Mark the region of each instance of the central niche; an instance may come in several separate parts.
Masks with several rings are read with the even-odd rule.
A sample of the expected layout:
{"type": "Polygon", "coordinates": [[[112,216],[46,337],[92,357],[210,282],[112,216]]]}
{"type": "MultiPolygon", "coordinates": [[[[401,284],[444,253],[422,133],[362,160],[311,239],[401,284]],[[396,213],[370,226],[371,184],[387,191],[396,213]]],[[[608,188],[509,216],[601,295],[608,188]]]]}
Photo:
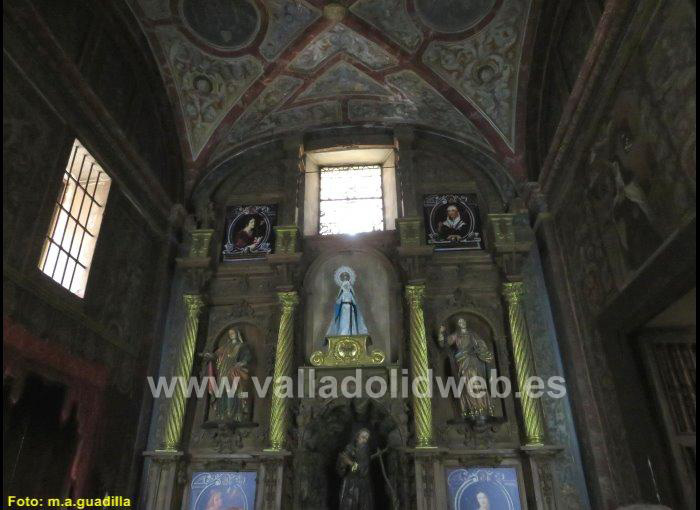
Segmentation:
{"type": "Polygon", "coordinates": [[[406,444],[393,413],[380,402],[370,399],[337,399],[325,404],[314,404],[304,409],[305,417],[313,416],[300,431],[299,446],[294,458],[294,484],[299,489],[296,495],[298,508],[321,510],[338,510],[344,477],[339,467],[339,455],[352,442],[360,430],[365,430],[369,433],[368,450],[371,455],[368,472],[368,489],[374,503],[373,508],[391,509],[406,508],[408,503],[403,491],[406,465],[401,463],[400,448],[406,444]]]}
{"type": "Polygon", "coordinates": [[[396,349],[391,346],[391,338],[398,338],[399,289],[393,267],[383,255],[371,249],[350,249],[341,251],[335,250],[320,256],[312,265],[304,281],[305,299],[306,363],[321,353],[342,356],[351,355],[355,350],[366,351],[366,359],[359,360],[357,364],[380,364],[396,361],[396,349]]]}
{"type": "Polygon", "coordinates": [[[260,20],[259,12],[252,1],[246,0],[183,0],[182,9],[184,17],[191,29],[199,36],[213,45],[227,49],[239,49],[250,43],[259,30],[260,20]]]}

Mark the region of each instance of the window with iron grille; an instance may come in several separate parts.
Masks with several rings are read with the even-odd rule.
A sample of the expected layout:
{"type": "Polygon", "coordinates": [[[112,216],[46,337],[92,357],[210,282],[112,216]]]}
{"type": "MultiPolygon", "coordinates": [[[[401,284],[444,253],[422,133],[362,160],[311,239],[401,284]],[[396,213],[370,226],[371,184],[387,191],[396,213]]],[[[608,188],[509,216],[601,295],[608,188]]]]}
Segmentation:
{"type": "Polygon", "coordinates": [[[38,268],[45,274],[77,296],[83,297],[94,252],[111,183],[111,179],[100,165],[76,138],[63,177],[62,187],[57,198],[52,219],[46,237],[38,268]]]}
{"type": "Polygon", "coordinates": [[[320,168],[320,184],[319,231],[320,235],[337,234],[351,234],[375,231],[384,229],[384,217],[382,183],[382,169],[380,165],[357,165],[353,166],[329,166],[320,168]]]}

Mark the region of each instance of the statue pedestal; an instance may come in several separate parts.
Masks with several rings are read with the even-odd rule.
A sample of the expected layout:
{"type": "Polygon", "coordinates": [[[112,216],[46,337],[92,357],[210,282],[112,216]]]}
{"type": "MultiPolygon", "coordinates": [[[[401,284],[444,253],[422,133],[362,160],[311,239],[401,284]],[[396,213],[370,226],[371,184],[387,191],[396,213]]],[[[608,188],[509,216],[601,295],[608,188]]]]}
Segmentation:
{"type": "Polygon", "coordinates": [[[327,337],[328,343],[328,350],[324,351],[320,350],[313,352],[310,358],[310,362],[313,366],[320,367],[352,367],[375,366],[384,364],[386,357],[385,353],[380,350],[374,350],[368,352],[369,335],[344,335],[342,336],[331,336],[327,337]]]}

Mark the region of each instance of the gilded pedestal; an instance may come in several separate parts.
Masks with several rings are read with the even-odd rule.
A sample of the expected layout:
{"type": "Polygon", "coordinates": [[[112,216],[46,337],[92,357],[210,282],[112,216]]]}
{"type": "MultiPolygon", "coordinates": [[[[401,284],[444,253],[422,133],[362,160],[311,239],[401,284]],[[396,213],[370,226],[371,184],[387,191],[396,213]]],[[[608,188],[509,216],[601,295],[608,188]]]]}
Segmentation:
{"type": "Polygon", "coordinates": [[[310,359],[311,365],[322,367],[331,367],[350,366],[357,367],[382,365],[387,357],[382,350],[373,350],[368,353],[368,346],[369,336],[365,335],[345,335],[343,336],[333,336],[327,337],[328,343],[328,351],[319,350],[312,353],[310,359]]]}

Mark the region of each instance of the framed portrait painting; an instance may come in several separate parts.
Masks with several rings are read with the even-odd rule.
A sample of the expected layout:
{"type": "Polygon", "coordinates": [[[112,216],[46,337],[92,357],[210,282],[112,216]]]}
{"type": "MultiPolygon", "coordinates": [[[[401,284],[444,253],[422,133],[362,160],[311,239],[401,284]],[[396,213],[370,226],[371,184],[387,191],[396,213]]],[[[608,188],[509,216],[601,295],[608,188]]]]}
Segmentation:
{"type": "Polygon", "coordinates": [[[229,261],[262,257],[274,250],[274,227],[277,221],[277,205],[247,205],[226,207],[226,215],[222,255],[224,261],[229,261]]]}
{"type": "Polygon", "coordinates": [[[447,468],[447,479],[449,506],[449,510],[522,510],[518,471],[516,467],[474,467],[464,468],[447,468]]]}
{"type": "Polygon", "coordinates": [[[254,510],[257,479],[257,473],[253,471],[243,471],[239,472],[194,472],[190,487],[190,501],[189,510],[254,510]]]}
{"type": "Polygon", "coordinates": [[[479,212],[476,194],[432,194],[424,196],[423,204],[426,239],[427,244],[434,246],[436,250],[476,250],[483,249],[483,244],[479,212]]]}

